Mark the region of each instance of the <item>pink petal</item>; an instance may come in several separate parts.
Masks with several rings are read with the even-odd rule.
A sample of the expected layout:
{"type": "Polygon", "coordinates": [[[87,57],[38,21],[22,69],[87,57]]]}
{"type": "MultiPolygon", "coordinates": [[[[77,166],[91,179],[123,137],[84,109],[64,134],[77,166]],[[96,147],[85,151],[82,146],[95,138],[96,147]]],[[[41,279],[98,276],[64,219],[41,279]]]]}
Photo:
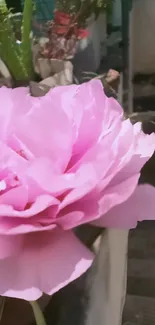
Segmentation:
{"type": "Polygon", "coordinates": [[[49,93],[47,95],[41,98],[40,101],[35,102],[31,109],[29,113],[18,119],[16,125],[16,129],[15,134],[35,156],[39,157],[40,156],[50,157],[57,167],[60,172],[64,170],[70,158],[71,152],[72,136],[72,132],[71,125],[67,116],[61,108],[62,107],[57,107],[56,103],[51,100],[49,93]],[[29,132],[26,131],[29,130],[29,132]]]}
{"type": "Polygon", "coordinates": [[[69,171],[75,172],[75,188],[65,197],[60,206],[60,209],[62,209],[66,206],[80,199],[91,192],[100,183],[102,179],[106,178],[107,175],[115,157],[115,152],[111,150],[108,150],[110,144],[113,139],[113,135],[110,139],[108,137],[86,152],[82,159],[69,171]],[[106,151],[106,156],[105,154],[106,151]]]}
{"type": "Polygon", "coordinates": [[[20,139],[18,138],[13,134],[12,133],[8,139],[7,144],[7,145],[13,150],[18,153],[18,155],[22,156],[25,159],[30,160],[34,159],[34,155],[28,149],[20,139]]]}
{"type": "Polygon", "coordinates": [[[99,80],[92,80],[91,82],[82,84],[78,89],[76,95],[72,104],[73,105],[73,109],[75,113],[74,117],[77,128],[77,138],[76,143],[73,150],[73,155],[78,153],[82,153],[94,144],[94,143],[98,138],[101,132],[102,128],[102,121],[104,113],[104,106],[106,97],[103,91],[103,86],[99,80]]]}
{"type": "Polygon", "coordinates": [[[126,123],[126,133],[118,142],[119,146],[118,157],[123,157],[119,165],[115,170],[116,171],[116,175],[112,181],[112,184],[117,184],[137,173],[139,173],[142,168],[145,164],[150,158],[153,154],[155,149],[155,134],[147,135],[145,135],[141,129],[141,124],[137,122],[134,126],[130,126],[132,123],[127,120],[122,124],[126,123]],[[120,148],[126,148],[126,154],[123,156],[120,150],[123,150],[120,148]],[[131,145],[128,148],[127,144],[129,141],[131,145]],[[127,125],[128,122],[128,127],[127,125]]]}
{"type": "Polygon", "coordinates": [[[87,150],[86,151],[83,155],[72,167],[68,169],[68,172],[75,172],[79,169],[81,165],[85,164],[92,163],[95,169],[102,170],[102,175],[105,174],[104,170],[105,168],[109,170],[113,162],[116,158],[116,154],[115,150],[109,150],[109,149],[113,144],[120,129],[120,126],[116,126],[113,131],[105,137],[101,137],[97,143],[87,150]],[[106,151],[106,156],[105,154],[106,151]]]}
{"type": "Polygon", "coordinates": [[[104,146],[100,143],[99,143],[88,151],[79,162],[76,166],[66,173],[62,174],[57,174],[49,158],[38,158],[33,161],[30,166],[28,170],[28,175],[32,180],[36,182],[41,189],[55,196],[60,195],[68,190],[72,190],[70,193],[62,203],[62,207],[63,206],[70,203],[91,191],[106,174],[110,167],[113,161],[114,155],[113,151],[108,150],[110,144],[109,142],[110,138],[104,141],[104,146]],[[105,157],[104,150],[108,152],[105,157]]]}
{"type": "Polygon", "coordinates": [[[98,184],[99,178],[93,165],[91,164],[86,164],[88,165],[83,165],[79,171],[78,170],[79,174],[77,176],[77,185],[80,185],[78,186],[77,186],[71,191],[69,193],[64,199],[60,205],[60,210],[67,206],[68,205],[73,203],[74,202],[79,200],[86,195],[86,194],[91,192],[96,186],[98,184]]]}
{"type": "Polygon", "coordinates": [[[106,133],[108,129],[108,131],[110,131],[115,127],[118,122],[122,122],[123,116],[123,110],[118,101],[111,97],[112,98],[108,98],[106,95],[105,97],[104,109],[103,126],[103,133],[106,133]]]}
{"type": "MultiPolygon", "coordinates": [[[[35,181],[42,190],[52,194],[52,195],[56,196],[60,195],[66,191],[75,189],[76,193],[78,191],[79,195],[83,195],[83,191],[85,191],[85,187],[92,189],[98,182],[98,178],[102,177],[97,175],[97,167],[95,171],[95,167],[99,166],[94,166],[90,163],[85,164],[80,167],[74,175],[74,173],[58,174],[54,174],[54,172],[50,160],[45,158],[39,158],[33,162],[30,167],[28,172],[28,176],[34,181],[35,181]]],[[[78,199],[78,194],[75,194],[76,198],[74,199],[78,199]]],[[[103,167],[102,170],[103,173],[103,167]]]]}
{"type": "MultiPolygon", "coordinates": [[[[51,98],[54,103],[57,103],[57,107],[61,107],[62,109],[71,121],[73,117],[73,108],[72,103],[79,87],[78,85],[70,85],[68,86],[59,86],[54,88],[50,90],[48,94],[51,98]]],[[[78,112],[77,113],[78,115],[78,112]]]]}
{"type": "Polygon", "coordinates": [[[138,221],[149,220],[155,220],[155,189],[153,186],[149,185],[145,184],[147,185],[141,185],[137,186],[137,187],[132,195],[124,202],[114,207],[104,215],[100,219],[96,220],[94,224],[98,226],[112,228],[130,229],[136,227],[138,221]]]}
{"type": "Polygon", "coordinates": [[[56,227],[55,223],[44,226],[46,225],[39,223],[39,221],[35,219],[34,220],[33,222],[28,219],[25,219],[21,224],[21,220],[16,218],[15,220],[9,219],[0,218],[1,220],[0,236],[1,235],[5,235],[7,236],[12,235],[10,236],[18,235],[16,236],[17,238],[19,234],[20,235],[31,233],[49,231],[56,229],[56,227]]]}
{"type": "Polygon", "coordinates": [[[103,165],[103,161],[107,166],[107,171],[104,176],[100,182],[98,182],[97,187],[98,192],[100,192],[104,194],[104,190],[108,187],[112,187],[116,185],[116,186],[128,178],[129,177],[125,177],[125,174],[117,180],[117,176],[122,170],[126,164],[130,161],[133,154],[132,149],[133,146],[132,143],[133,132],[131,122],[127,120],[120,125],[116,123],[115,127],[114,127],[112,132],[110,132],[105,138],[103,135],[103,140],[102,138],[101,143],[102,147],[100,155],[102,158],[101,166],[103,165]],[[110,146],[111,150],[108,150],[110,146]],[[106,155],[105,157],[105,153],[106,151],[106,155]]]}
{"type": "Polygon", "coordinates": [[[103,215],[113,207],[127,200],[132,194],[137,186],[140,175],[141,174],[137,174],[133,176],[116,185],[112,186],[109,185],[100,195],[101,198],[99,203],[100,205],[100,215],[103,215]]]}
{"type": "Polygon", "coordinates": [[[104,108],[106,97],[103,91],[102,83],[98,80],[92,80],[88,83],[84,83],[81,85],[73,85],[69,86],[57,87],[50,91],[49,95],[53,101],[57,104],[57,107],[61,107],[64,111],[72,123],[72,127],[73,131],[72,138],[75,144],[74,149],[73,155],[82,154],[85,148],[87,149],[97,140],[102,128],[102,121],[104,113],[104,108]],[[91,128],[92,132],[89,132],[91,128]]]}
{"type": "Polygon", "coordinates": [[[14,123],[17,119],[18,121],[18,117],[27,113],[31,110],[33,103],[37,102],[38,98],[37,98],[30,96],[29,89],[29,87],[19,87],[12,89],[12,95],[11,93],[12,99],[13,104],[14,102],[13,113],[13,121],[14,123]]]}
{"type": "Polygon", "coordinates": [[[0,235],[0,263],[2,262],[1,260],[9,257],[13,255],[17,255],[20,250],[22,246],[23,242],[23,236],[9,236],[9,237],[6,235],[0,235]]]}
{"type": "Polygon", "coordinates": [[[12,89],[9,89],[5,87],[1,87],[0,90],[1,105],[0,116],[0,139],[2,140],[6,140],[9,130],[10,121],[12,116],[13,104],[11,96],[12,92],[12,89]]]}
{"type": "Polygon", "coordinates": [[[92,192],[80,199],[74,202],[67,206],[59,212],[55,221],[55,223],[63,229],[67,230],[70,229],[74,228],[82,224],[84,224],[96,219],[98,217],[99,213],[99,209],[98,194],[96,191],[92,191],[92,192]]]}
{"type": "Polygon", "coordinates": [[[43,211],[47,208],[51,206],[55,206],[53,207],[56,208],[56,211],[59,204],[59,201],[55,198],[49,195],[42,195],[38,197],[34,203],[32,203],[30,207],[23,211],[14,210],[12,206],[0,204],[0,216],[5,217],[13,217],[26,218],[34,216],[43,211]]]}
{"type": "Polygon", "coordinates": [[[41,157],[34,160],[30,166],[29,170],[28,171],[28,176],[45,192],[51,193],[55,195],[59,195],[64,191],[68,189],[72,189],[75,185],[75,175],[70,173],[66,174],[58,174],[56,170],[57,166],[54,165],[49,158],[45,158],[41,157]]]}
{"type": "MultiPolygon", "coordinates": [[[[114,184],[117,184],[117,181],[114,179],[118,177],[117,176],[128,163],[131,159],[133,155],[133,139],[134,141],[133,127],[130,121],[131,120],[124,120],[119,127],[119,130],[116,128],[118,131],[112,144],[112,149],[116,154],[116,156],[114,160],[113,159],[113,164],[109,172],[109,175],[114,184]]],[[[118,183],[121,182],[120,178],[118,182],[118,183]]]]}
{"type": "Polygon", "coordinates": [[[3,205],[14,206],[12,207],[16,210],[24,210],[26,205],[27,205],[28,201],[28,191],[26,187],[24,186],[20,186],[11,189],[5,193],[1,195],[0,196],[0,210],[1,208],[1,204],[3,205]]]}
{"type": "Polygon", "coordinates": [[[0,141],[0,171],[6,169],[6,168],[10,170],[16,175],[20,178],[21,177],[25,174],[25,171],[28,166],[28,162],[22,157],[15,152],[4,143],[0,141]]]}
{"type": "MultiPolygon", "coordinates": [[[[18,119],[18,115],[21,115],[29,111],[32,105],[32,98],[29,94],[29,88],[23,87],[13,89],[4,87],[0,88],[1,107],[2,107],[0,115],[0,139],[6,140],[8,135],[12,132],[12,122],[18,119]]],[[[34,98],[33,101],[35,100],[34,98]]]]}
{"type": "Polygon", "coordinates": [[[122,183],[133,177],[137,177],[138,181],[140,171],[144,165],[149,159],[152,155],[155,149],[155,135],[153,134],[147,136],[141,131],[141,127],[140,123],[134,124],[134,129],[129,120],[125,120],[122,124],[120,130],[117,135],[112,145],[115,156],[113,160],[112,159],[112,164],[107,174],[103,179],[98,185],[98,191],[104,192],[104,190],[108,184],[108,189],[117,186],[122,183]]]}
{"type": "Polygon", "coordinates": [[[31,301],[39,298],[44,293],[51,295],[58,291],[69,283],[73,281],[86,271],[91,265],[93,257],[91,252],[84,247],[78,239],[70,232],[66,232],[54,233],[46,232],[35,236],[29,235],[25,237],[25,244],[19,255],[10,257],[4,260],[0,261],[0,295],[19,298],[31,301]]]}

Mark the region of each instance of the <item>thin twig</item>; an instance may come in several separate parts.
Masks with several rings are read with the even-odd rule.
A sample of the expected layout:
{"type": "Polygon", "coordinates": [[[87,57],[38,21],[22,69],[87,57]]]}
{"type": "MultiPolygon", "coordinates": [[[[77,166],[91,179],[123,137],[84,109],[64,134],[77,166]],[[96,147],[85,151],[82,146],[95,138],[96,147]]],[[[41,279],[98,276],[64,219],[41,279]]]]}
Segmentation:
{"type": "Polygon", "coordinates": [[[0,297],[1,301],[0,310],[0,323],[2,320],[3,314],[5,305],[6,299],[5,297],[0,297]]]}

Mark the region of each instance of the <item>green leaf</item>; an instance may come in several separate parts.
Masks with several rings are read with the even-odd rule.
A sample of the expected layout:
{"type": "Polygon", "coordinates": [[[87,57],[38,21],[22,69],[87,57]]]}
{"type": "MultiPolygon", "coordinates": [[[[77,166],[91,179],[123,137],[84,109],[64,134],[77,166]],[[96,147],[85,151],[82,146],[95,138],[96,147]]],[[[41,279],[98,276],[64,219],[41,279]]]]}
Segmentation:
{"type": "Polygon", "coordinates": [[[33,78],[34,74],[33,65],[31,43],[30,34],[31,30],[32,12],[33,11],[32,7],[32,0],[26,0],[25,3],[23,16],[22,37],[22,41],[21,45],[17,44],[17,40],[14,31],[14,18],[16,19],[10,10],[8,10],[6,4],[5,0],[0,0],[0,56],[8,68],[13,78],[18,81],[27,81],[33,78]]]}
{"type": "Polygon", "coordinates": [[[0,56],[4,62],[7,66],[10,72],[14,78],[19,80],[20,77],[25,78],[25,70],[22,64],[20,56],[20,50],[19,46],[16,42],[16,40],[12,27],[10,20],[10,16],[9,12],[6,14],[0,12],[0,56]]]}

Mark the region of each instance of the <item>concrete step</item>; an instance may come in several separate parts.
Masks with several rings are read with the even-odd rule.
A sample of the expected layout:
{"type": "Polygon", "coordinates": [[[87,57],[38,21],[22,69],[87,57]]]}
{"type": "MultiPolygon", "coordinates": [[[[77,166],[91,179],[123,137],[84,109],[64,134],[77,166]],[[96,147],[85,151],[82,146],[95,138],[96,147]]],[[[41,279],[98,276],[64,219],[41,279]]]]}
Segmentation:
{"type": "Polygon", "coordinates": [[[123,320],[122,324],[125,325],[154,325],[155,323],[155,298],[140,297],[138,296],[136,297],[132,295],[128,295],[126,299],[126,302],[123,315],[123,320]]]}

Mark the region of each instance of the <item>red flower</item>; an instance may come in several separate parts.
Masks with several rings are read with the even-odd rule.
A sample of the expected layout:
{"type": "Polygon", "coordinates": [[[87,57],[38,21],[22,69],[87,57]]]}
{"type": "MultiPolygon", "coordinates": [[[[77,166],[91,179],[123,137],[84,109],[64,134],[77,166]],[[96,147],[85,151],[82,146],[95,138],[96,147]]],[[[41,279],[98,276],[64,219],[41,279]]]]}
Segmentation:
{"type": "Polygon", "coordinates": [[[70,15],[59,11],[55,11],[54,18],[54,19],[56,23],[56,24],[60,25],[64,25],[66,26],[70,24],[71,23],[71,19],[70,15]]]}
{"type": "Polygon", "coordinates": [[[88,36],[88,31],[85,29],[79,29],[76,21],[74,21],[75,17],[68,14],[64,13],[60,11],[55,11],[54,19],[54,23],[53,30],[58,36],[64,36],[64,35],[68,38],[72,37],[74,35],[79,39],[87,38],[88,36]]]}
{"type": "Polygon", "coordinates": [[[89,33],[87,29],[78,29],[78,33],[77,37],[80,39],[83,39],[88,37],[89,33]]]}
{"type": "Polygon", "coordinates": [[[56,34],[58,35],[62,35],[67,34],[70,28],[71,27],[65,26],[56,26],[55,29],[56,34]]]}

